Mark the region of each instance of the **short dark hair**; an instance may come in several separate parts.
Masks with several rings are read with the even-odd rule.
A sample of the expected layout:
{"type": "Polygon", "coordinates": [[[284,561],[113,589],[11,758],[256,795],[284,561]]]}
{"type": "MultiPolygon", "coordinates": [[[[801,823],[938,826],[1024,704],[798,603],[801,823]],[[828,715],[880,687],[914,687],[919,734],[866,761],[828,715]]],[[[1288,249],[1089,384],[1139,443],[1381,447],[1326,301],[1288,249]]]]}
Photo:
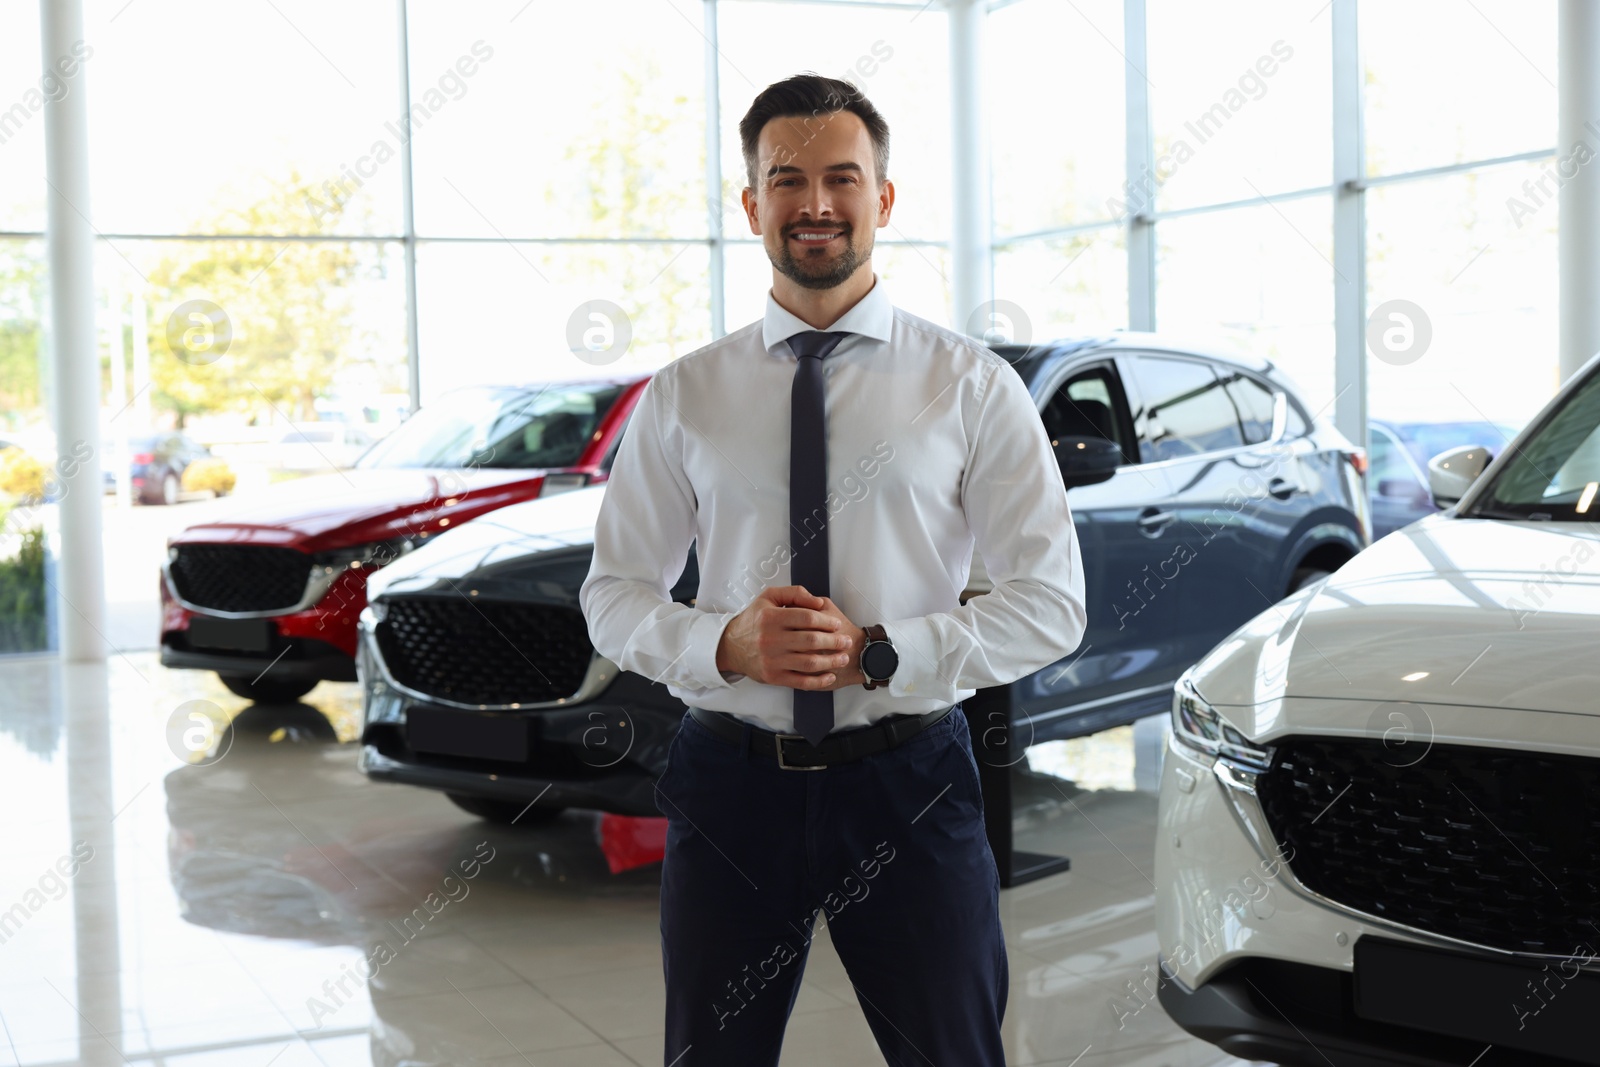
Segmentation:
{"type": "Polygon", "coordinates": [[[847,81],[825,77],[813,72],[806,72],[772,84],[758,94],[739,126],[748,185],[757,188],[758,144],[760,133],[773,118],[803,116],[808,120],[820,115],[848,111],[862,120],[872,140],[878,181],[881,187],[887,176],[890,142],[889,128],[884,118],[857,86],[847,81]]]}

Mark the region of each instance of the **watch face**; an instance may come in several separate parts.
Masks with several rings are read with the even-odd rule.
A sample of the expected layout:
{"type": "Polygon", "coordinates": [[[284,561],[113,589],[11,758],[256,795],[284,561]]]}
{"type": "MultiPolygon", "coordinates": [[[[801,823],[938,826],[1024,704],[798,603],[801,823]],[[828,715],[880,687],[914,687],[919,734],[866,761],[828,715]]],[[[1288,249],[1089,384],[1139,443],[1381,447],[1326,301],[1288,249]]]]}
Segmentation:
{"type": "Polygon", "coordinates": [[[881,679],[892,675],[898,665],[898,656],[892,645],[882,642],[874,642],[865,648],[862,655],[862,671],[872,679],[881,679]]]}

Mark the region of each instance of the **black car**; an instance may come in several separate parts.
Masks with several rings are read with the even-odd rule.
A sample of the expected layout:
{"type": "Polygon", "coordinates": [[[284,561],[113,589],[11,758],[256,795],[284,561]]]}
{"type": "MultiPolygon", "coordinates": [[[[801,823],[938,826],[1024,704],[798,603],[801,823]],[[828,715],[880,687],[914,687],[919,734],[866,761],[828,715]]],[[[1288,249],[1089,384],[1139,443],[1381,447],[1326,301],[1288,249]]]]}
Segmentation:
{"type": "MultiPolygon", "coordinates": [[[[183,471],[194,461],[211,456],[210,450],[182,432],[166,431],[129,438],[131,473],[131,495],[134,503],[172,505],[177,503],[181,491],[183,471]]],[[[108,469],[103,474],[107,492],[115,490],[115,474],[108,469]]]]}
{"type": "Polygon", "coordinates": [[[1370,419],[1368,430],[1370,500],[1374,541],[1437,510],[1428,484],[1427,465],[1431,458],[1451,449],[1467,445],[1485,446],[1492,458],[1519,431],[1515,428],[1488,422],[1461,421],[1447,422],[1401,422],[1370,419]]]}
{"type": "MultiPolygon", "coordinates": [[[[1087,569],[1088,629],[1072,657],[963,703],[965,713],[1004,718],[1023,744],[1081,735],[1167,710],[1175,678],[1229,632],[1281,597],[1332,572],[1369,542],[1363,454],[1328,425],[1315,421],[1269,364],[1172,347],[1153,335],[1123,334],[1033,347],[997,346],[1030,388],[1062,468],[1087,569]]],[[[577,598],[592,559],[593,529],[604,485],[501,509],[440,536],[371,577],[356,659],[365,700],[360,767],[370,777],[442,790],[464,809],[487,818],[529,824],[569,806],[657,816],[652,790],[685,707],[661,684],[620,669],[593,649],[577,598]]],[[[700,580],[693,547],[671,596],[692,605],[700,580]]],[[[965,599],[990,588],[977,555],[965,599]]]]}

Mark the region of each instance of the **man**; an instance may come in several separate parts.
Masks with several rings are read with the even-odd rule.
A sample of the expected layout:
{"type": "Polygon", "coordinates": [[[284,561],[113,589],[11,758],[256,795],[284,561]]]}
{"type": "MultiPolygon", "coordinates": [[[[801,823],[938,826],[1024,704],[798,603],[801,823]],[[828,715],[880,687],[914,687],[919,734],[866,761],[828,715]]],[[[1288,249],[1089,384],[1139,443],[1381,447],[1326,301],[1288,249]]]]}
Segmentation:
{"type": "Polygon", "coordinates": [[[665,1064],[761,1067],[776,1064],[819,910],[888,1063],[1000,1067],[1009,968],[998,913],[998,873],[985,836],[977,771],[960,699],[1055,663],[1078,645],[1085,627],[1080,555],[1062,480],[1039,416],[1014,368],[984,345],[894,308],[871,267],[875,229],[888,225],[896,191],[886,177],[890,134],[881,114],[849,83],[806,74],[767,87],[739,126],[748,179],[742,204],[774,267],[765,317],[661,369],[640,397],[597,520],[593,564],[579,595],[595,648],[621,666],[661,682],[690,707],[670,747],[655,802],[670,821],[662,875],[661,928],[667,994],[665,1064]],[[692,541],[698,544],[700,588],[693,606],[668,599],[692,541]],[[959,605],[975,546],[995,589],[959,605]]]}

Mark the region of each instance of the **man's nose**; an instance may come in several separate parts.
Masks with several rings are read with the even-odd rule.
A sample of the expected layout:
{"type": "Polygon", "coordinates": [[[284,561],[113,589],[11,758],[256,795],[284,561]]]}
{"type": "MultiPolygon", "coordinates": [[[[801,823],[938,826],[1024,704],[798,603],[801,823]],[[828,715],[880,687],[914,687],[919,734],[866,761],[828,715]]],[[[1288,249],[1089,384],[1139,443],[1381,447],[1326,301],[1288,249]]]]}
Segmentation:
{"type": "Polygon", "coordinates": [[[801,211],[803,216],[819,219],[830,217],[833,213],[832,208],[832,195],[826,184],[819,182],[811,185],[802,205],[801,211]]]}

